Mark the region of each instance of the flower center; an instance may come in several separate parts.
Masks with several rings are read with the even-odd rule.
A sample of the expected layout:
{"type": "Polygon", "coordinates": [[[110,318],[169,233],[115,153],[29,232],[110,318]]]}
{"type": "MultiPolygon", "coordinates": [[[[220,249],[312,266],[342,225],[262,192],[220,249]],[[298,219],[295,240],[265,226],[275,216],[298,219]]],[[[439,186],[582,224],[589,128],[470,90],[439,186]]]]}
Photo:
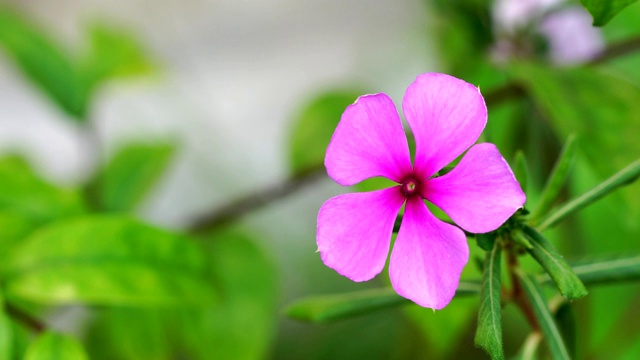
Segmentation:
{"type": "Polygon", "coordinates": [[[418,194],[420,194],[420,181],[411,176],[408,176],[402,183],[401,187],[403,192],[405,196],[409,197],[418,194]]]}

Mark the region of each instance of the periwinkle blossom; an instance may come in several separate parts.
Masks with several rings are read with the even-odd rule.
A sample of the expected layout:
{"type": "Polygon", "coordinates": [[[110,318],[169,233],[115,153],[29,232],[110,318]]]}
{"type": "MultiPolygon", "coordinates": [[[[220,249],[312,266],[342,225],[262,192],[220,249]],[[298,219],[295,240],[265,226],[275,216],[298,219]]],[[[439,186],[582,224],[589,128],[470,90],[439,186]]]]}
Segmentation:
{"type": "Polygon", "coordinates": [[[327,149],[325,163],[329,176],[342,186],[350,186],[369,178],[382,176],[397,182],[396,186],[376,191],[344,194],[329,199],[320,207],[317,223],[317,246],[324,264],[357,282],[370,280],[383,270],[389,250],[395,220],[404,203],[403,219],[390,257],[389,274],[392,286],[397,293],[424,307],[442,309],[450,302],[458,286],[461,273],[470,256],[466,236],[460,228],[436,218],[425,205],[425,199],[442,209],[458,226],[472,233],[483,233],[495,230],[525,203],[525,196],[508,165],[494,145],[489,143],[474,144],[485,127],[488,112],[483,98],[475,86],[445,74],[428,73],[420,75],[408,88],[401,107],[416,140],[415,161],[412,165],[407,141],[399,115],[392,100],[384,93],[362,96],[345,110],[327,149]],[[442,176],[436,174],[468,149],[454,169],[442,176]]]}
{"type": "Polygon", "coordinates": [[[497,62],[504,62],[513,56],[532,55],[527,53],[533,51],[530,47],[535,45],[516,39],[523,34],[533,31],[542,36],[548,45],[548,56],[552,62],[561,65],[570,65],[583,63],[592,59],[604,50],[605,42],[600,30],[592,26],[592,17],[583,6],[568,4],[563,0],[499,0],[494,3],[493,10],[494,30],[497,39],[492,50],[492,55],[497,62]]]}

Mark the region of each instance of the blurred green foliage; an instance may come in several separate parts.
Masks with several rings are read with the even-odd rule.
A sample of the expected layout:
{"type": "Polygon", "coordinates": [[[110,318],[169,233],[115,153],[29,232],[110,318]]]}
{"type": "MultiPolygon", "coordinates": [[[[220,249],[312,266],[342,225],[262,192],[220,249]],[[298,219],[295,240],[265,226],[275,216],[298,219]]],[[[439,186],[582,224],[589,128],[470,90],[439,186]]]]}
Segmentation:
{"type": "MultiPolygon", "coordinates": [[[[280,315],[282,264],[274,263],[263,243],[265,234],[254,234],[240,224],[213,227],[205,232],[170,231],[137,219],[137,209],[168,172],[179,149],[176,143],[148,140],[124,144],[105,163],[98,163],[91,179],[79,188],[64,188],[44,180],[24,159],[16,156],[0,156],[0,252],[5,256],[0,266],[0,359],[234,359],[289,358],[338,359],[363,358],[481,358],[486,355],[474,346],[474,341],[494,358],[535,355],[541,358],[638,358],[640,325],[627,319],[637,316],[638,289],[627,283],[640,281],[638,225],[640,186],[626,188],[576,213],[572,208],[554,230],[541,233],[527,226],[519,228],[520,241],[508,242],[509,234],[496,232],[471,241],[471,259],[464,271],[459,294],[445,310],[436,313],[419,307],[383,288],[303,299],[286,310],[295,319],[323,323],[318,326],[287,323],[280,315]],[[48,317],[63,305],[87,309],[91,315],[79,333],[57,331],[48,317]],[[508,275],[516,275],[528,300],[530,314],[521,315],[527,304],[505,305],[516,281],[508,275]],[[510,263],[514,250],[534,254],[515,272],[510,263]],[[578,299],[589,289],[589,296],[570,303],[557,294],[553,283],[567,299],[578,299]]],[[[640,68],[634,48],[640,35],[640,7],[632,1],[582,1],[601,29],[609,47],[594,59],[568,66],[553,63],[537,27],[546,14],[532,18],[510,38],[499,38],[492,0],[438,0],[426,2],[431,12],[427,30],[436,43],[442,70],[479,86],[487,101],[490,119],[482,139],[496,143],[506,159],[516,159],[512,167],[527,193],[532,226],[544,224],[545,216],[566,209],[569,200],[589,191],[638,158],[640,126],[640,68]],[[494,57],[498,41],[510,41],[519,51],[502,60],[494,57]],[[573,133],[577,138],[568,145],[554,168],[563,143],[573,133]]],[[[92,108],[98,88],[111,79],[149,74],[155,67],[143,47],[129,32],[99,23],[87,28],[87,46],[80,52],[72,52],[47,32],[7,6],[0,5],[0,47],[27,79],[74,121],[89,129],[92,108]]],[[[326,147],[345,107],[365,93],[353,83],[316,93],[294,115],[287,150],[290,169],[298,181],[322,168],[326,147]]],[[[376,179],[355,188],[361,191],[380,187],[376,179]]],[[[328,275],[310,283],[335,281],[328,275]]],[[[525,211],[509,225],[513,226],[527,216],[525,211]]]]}

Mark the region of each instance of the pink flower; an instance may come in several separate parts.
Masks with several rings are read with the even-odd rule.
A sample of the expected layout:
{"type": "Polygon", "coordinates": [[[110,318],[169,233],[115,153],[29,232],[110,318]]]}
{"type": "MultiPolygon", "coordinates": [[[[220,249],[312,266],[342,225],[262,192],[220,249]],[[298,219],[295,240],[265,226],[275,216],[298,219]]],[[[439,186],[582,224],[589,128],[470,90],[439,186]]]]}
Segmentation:
{"type": "Polygon", "coordinates": [[[486,105],[477,87],[458,79],[444,74],[428,73],[419,76],[407,89],[402,105],[404,114],[414,134],[416,142],[416,158],[412,167],[407,141],[399,115],[392,100],[384,93],[362,96],[345,110],[327,149],[325,164],[329,176],[341,185],[350,186],[370,177],[382,176],[397,182],[397,186],[371,192],[343,194],[330,199],[321,206],[317,222],[317,246],[324,264],[356,282],[370,280],[383,270],[389,250],[394,222],[402,206],[406,203],[403,218],[390,259],[389,273],[392,286],[401,295],[424,307],[441,309],[450,302],[458,286],[461,272],[468,260],[469,250],[465,234],[461,229],[438,219],[427,209],[424,198],[446,212],[455,223],[469,232],[482,233],[495,230],[525,203],[525,196],[508,165],[494,145],[489,143],[473,145],[485,127],[487,116],[486,105]],[[468,150],[457,166],[446,175],[435,177],[436,173],[468,150]]]}

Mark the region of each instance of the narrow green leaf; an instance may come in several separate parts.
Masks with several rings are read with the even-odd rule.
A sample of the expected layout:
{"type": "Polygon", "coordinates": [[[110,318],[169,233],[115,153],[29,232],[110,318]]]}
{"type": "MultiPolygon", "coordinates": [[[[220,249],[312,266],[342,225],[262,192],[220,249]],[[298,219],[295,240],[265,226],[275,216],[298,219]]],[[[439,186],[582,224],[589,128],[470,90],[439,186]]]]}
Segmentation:
{"type": "Polygon", "coordinates": [[[539,219],[547,213],[557,199],[563,187],[566,182],[569,171],[575,159],[577,150],[575,139],[575,134],[568,137],[565,143],[543,190],[539,202],[530,217],[534,222],[539,219]]]}
{"type": "Polygon", "coordinates": [[[571,359],[564,343],[564,341],[548,308],[541,290],[538,286],[534,279],[519,269],[516,272],[516,273],[522,284],[526,294],[532,306],[535,315],[550,350],[553,359],[559,360],[566,359],[571,359]]]}
{"type": "Polygon", "coordinates": [[[14,352],[14,348],[13,344],[14,340],[13,327],[10,319],[5,312],[4,300],[0,294],[0,360],[9,360],[13,359],[14,352]]]}
{"type": "Polygon", "coordinates": [[[612,18],[629,5],[637,1],[638,0],[581,0],[581,2],[585,7],[593,16],[593,26],[602,26],[609,22],[612,18]]]}
{"type": "Polygon", "coordinates": [[[514,162],[513,170],[517,180],[520,184],[521,187],[526,194],[528,186],[529,178],[529,171],[527,161],[525,156],[522,151],[518,150],[515,155],[514,162]]]}
{"type": "MultiPolygon", "coordinates": [[[[285,310],[286,315],[294,319],[307,322],[321,323],[334,321],[366,314],[383,309],[396,306],[410,304],[412,302],[400,296],[391,288],[386,288],[382,289],[373,289],[343,294],[319,296],[311,297],[299,300],[288,306],[285,310]]],[[[476,294],[480,292],[480,287],[478,283],[470,282],[461,282],[456,292],[456,296],[476,294]]]]}
{"type": "Polygon", "coordinates": [[[500,242],[496,241],[491,251],[486,253],[483,277],[480,296],[481,300],[478,317],[478,326],[476,331],[475,340],[475,345],[482,348],[494,359],[504,359],[504,352],[502,344],[501,299],[501,246],[500,242]]]}
{"type": "Polygon", "coordinates": [[[112,158],[107,165],[99,180],[101,203],[105,210],[112,211],[131,211],[136,207],[165,171],[175,152],[175,146],[168,144],[132,144],[123,147],[112,158]]]}
{"type": "Polygon", "coordinates": [[[335,129],[346,107],[354,102],[361,95],[366,93],[356,89],[338,89],[321,93],[306,104],[294,120],[292,133],[290,135],[290,166],[293,173],[298,173],[322,166],[326,150],[335,129]]]}
{"type": "Polygon", "coordinates": [[[68,336],[52,332],[46,332],[38,337],[28,348],[24,358],[26,360],[88,360],[88,357],[80,342],[68,336]]]}
{"type": "Polygon", "coordinates": [[[15,248],[3,267],[7,294],[22,300],[49,305],[80,303],[105,305],[144,306],[179,306],[209,304],[213,297],[213,289],[206,276],[206,264],[203,254],[193,241],[185,237],[164,231],[125,217],[113,216],[89,216],[52,224],[35,233],[15,248]]]}
{"type": "Polygon", "coordinates": [[[572,304],[563,299],[559,304],[555,310],[552,305],[550,305],[551,311],[554,315],[554,318],[564,341],[564,343],[572,359],[576,357],[577,343],[576,315],[572,304]]]}
{"type": "Polygon", "coordinates": [[[510,234],[513,241],[527,249],[533,249],[533,246],[531,242],[525,234],[522,229],[518,228],[512,230],[510,234]]]}
{"type": "Polygon", "coordinates": [[[637,160],[586,193],[570,201],[547,216],[540,222],[538,229],[542,231],[547,228],[554,226],[573,213],[584,208],[620,187],[630,184],[640,177],[640,160],[637,160]]]}
{"type": "MultiPolygon", "coordinates": [[[[627,256],[586,258],[576,262],[570,262],[572,268],[574,272],[582,281],[586,285],[640,280],[640,255],[631,255],[627,256]]],[[[548,274],[542,274],[537,277],[538,281],[542,283],[550,282],[551,280],[548,274]]]]}
{"type": "Polygon", "coordinates": [[[570,300],[574,300],[585,296],[588,292],[581,281],[549,241],[544,238],[538,231],[530,227],[525,227],[524,232],[529,239],[532,246],[528,251],[542,266],[554,281],[560,292],[564,297],[570,300]]]}

